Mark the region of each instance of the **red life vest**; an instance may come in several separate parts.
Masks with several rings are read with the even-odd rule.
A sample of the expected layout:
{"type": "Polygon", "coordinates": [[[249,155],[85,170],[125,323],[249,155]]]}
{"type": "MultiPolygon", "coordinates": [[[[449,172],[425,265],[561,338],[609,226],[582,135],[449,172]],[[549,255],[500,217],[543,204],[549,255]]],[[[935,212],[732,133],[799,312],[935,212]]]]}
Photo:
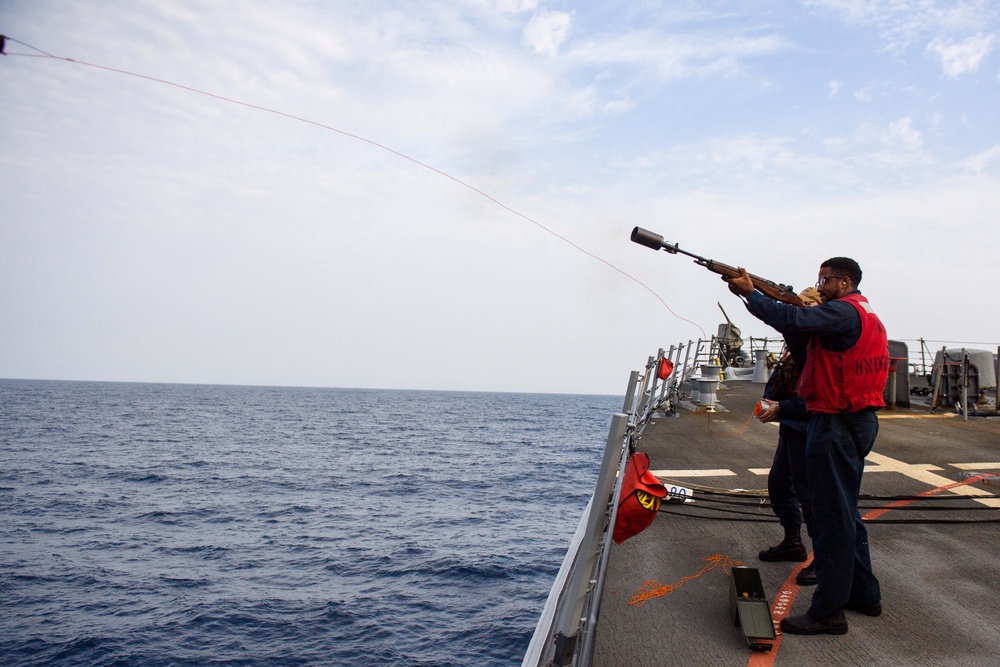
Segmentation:
{"type": "Polygon", "coordinates": [[[827,413],[856,412],[869,407],[885,407],[884,392],[888,376],[889,362],[886,330],[863,295],[855,292],[840,299],[849,303],[855,307],[861,319],[862,331],[856,345],[841,353],[829,351],[820,345],[818,337],[813,337],[809,343],[805,366],[798,384],[799,397],[804,398],[808,412],[827,413]]]}

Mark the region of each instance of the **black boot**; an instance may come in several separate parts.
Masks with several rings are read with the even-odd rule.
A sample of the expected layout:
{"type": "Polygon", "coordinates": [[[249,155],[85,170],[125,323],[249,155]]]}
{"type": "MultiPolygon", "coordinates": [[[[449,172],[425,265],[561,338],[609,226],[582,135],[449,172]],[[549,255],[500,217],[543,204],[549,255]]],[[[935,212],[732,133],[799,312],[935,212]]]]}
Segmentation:
{"type": "Polygon", "coordinates": [[[800,571],[796,577],[796,583],[801,586],[812,586],[817,584],[817,580],[815,570],[815,561],[812,561],[811,563],[800,571]]]}
{"type": "Polygon", "coordinates": [[[799,526],[793,527],[785,527],[785,539],[777,545],[761,551],[759,554],[759,560],[767,562],[777,562],[782,561],[801,562],[806,560],[807,556],[807,551],[801,539],[799,526]]]}
{"type": "Polygon", "coordinates": [[[842,635],[848,633],[848,625],[843,610],[839,610],[827,618],[822,620],[813,619],[808,613],[783,619],[780,625],[781,630],[785,633],[803,635],[828,634],[842,635]]]}

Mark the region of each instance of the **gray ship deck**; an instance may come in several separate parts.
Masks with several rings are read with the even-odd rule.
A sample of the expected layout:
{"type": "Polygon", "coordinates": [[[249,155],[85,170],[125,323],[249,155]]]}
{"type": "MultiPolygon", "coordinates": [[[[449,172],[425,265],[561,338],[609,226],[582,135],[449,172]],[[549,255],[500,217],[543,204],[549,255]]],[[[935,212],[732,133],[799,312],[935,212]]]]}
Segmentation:
{"type": "MultiPolygon", "coordinates": [[[[848,612],[849,633],[842,636],[778,635],[770,652],[752,652],[730,612],[730,580],[724,567],[711,568],[691,580],[718,555],[758,569],[774,619],[806,612],[813,588],[796,586],[794,578],[800,563],[759,563],[757,551],[780,541],[782,530],[768,510],[749,498],[696,494],[694,502],[664,504],[652,527],[611,550],[594,649],[594,665],[852,665],[881,666],[926,665],[983,666],[1000,664],[1000,523],[958,523],[1000,519],[1000,500],[986,497],[1000,495],[1000,477],[970,482],[971,472],[1000,474],[1000,418],[962,417],[916,409],[882,410],[878,440],[867,462],[861,494],[882,497],[925,495],[956,500],[919,500],[887,511],[868,523],[874,569],[882,585],[884,614],[874,618],[848,612]],[[950,522],[946,523],[890,523],[894,520],[950,522]],[[734,508],[754,516],[726,513],[734,508]],[[751,506],[723,504],[719,501],[747,503],[751,506]]],[[[665,484],[724,489],[763,490],[777,438],[777,427],[747,420],[763,386],[746,382],[732,382],[718,392],[718,400],[729,412],[699,413],[681,409],[678,417],[663,416],[647,426],[636,448],[649,454],[651,467],[665,484]]],[[[862,514],[875,517],[891,500],[861,500],[862,514]]]]}

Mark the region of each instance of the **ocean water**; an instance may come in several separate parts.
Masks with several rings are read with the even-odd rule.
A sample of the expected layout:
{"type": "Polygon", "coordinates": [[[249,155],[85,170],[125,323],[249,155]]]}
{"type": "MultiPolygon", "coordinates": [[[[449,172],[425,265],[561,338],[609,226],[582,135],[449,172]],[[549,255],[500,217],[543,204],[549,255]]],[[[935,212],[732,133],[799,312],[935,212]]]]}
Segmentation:
{"type": "Polygon", "coordinates": [[[601,396],[398,391],[0,380],[0,665],[453,665],[502,666],[519,664],[557,570],[594,485],[612,413],[621,408],[621,398],[601,396]]]}

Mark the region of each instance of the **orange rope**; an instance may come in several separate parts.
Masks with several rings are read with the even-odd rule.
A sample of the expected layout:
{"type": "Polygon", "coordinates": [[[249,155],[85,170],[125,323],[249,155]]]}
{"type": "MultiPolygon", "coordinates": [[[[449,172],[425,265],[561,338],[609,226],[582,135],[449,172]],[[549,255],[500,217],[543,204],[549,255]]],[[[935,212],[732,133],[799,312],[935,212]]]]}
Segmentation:
{"type": "Polygon", "coordinates": [[[674,584],[662,585],[654,580],[646,581],[636,595],[632,597],[628,604],[641,607],[647,600],[668,595],[685,583],[701,576],[708,571],[721,567],[728,573],[728,568],[734,566],[743,566],[743,562],[735,561],[719,553],[702,559],[709,562],[701,571],[694,575],[686,576],[674,584]]]}
{"type": "Polygon", "coordinates": [[[293,114],[228,97],[167,80],[131,71],[88,62],[67,57],[56,56],[6,35],[5,40],[17,43],[40,52],[44,56],[22,53],[4,53],[4,55],[31,57],[42,57],[141,79],[161,84],[247,108],[272,114],[317,127],[370,145],[393,154],[418,166],[429,170],[483,197],[499,207],[524,220],[573,247],[578,251],[599,262],[633,282],[648,292],[656,299],[675,317],[692,325],[701,330],[703,338],[707,338],[706,332],[699,324],[676,313],[661,296],[648,285],[633,275],[604,258],[587,250],[569,238],[529,216],[504,203],[493,196],[469,183],[469,182],[395,149],[363,136],[293,114]]]}
{"type": "Polygon", "coordinates": [[[706,427],[709,432],[715,435],[722,437],[734,436],[740,434],[749,424],[753,420],[754,416],[753,412],[751,412],[750,416],[744,424],[736,431],[728,433],[723,433],[712,431],[710,427],[712,419],[712,413],[706,413],[707,417],[706,427]]]}

